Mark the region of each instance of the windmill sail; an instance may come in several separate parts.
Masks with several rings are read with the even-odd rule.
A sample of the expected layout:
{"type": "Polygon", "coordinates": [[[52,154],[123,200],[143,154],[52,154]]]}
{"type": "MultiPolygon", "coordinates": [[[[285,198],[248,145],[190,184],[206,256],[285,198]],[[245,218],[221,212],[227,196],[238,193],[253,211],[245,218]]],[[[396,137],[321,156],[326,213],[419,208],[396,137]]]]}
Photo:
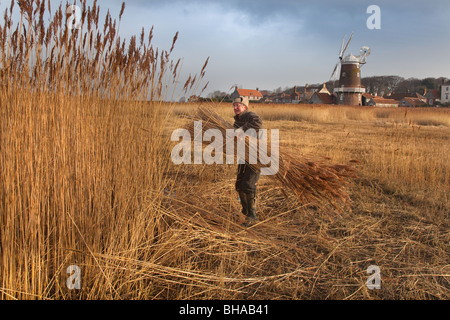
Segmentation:
{"type": "Polygon", "coordinates": [[[352,33],[349,38],[347,42],[344,47],[346,35],[344,37],[342,40],[342,41],[339,53],[339,58],[337,63],[333,71],[329,80],[330,82],[333,78],[335,82],[338,73],[337,71],[345,53],[348,48],[353,36],[353,33],[352,33]]]}

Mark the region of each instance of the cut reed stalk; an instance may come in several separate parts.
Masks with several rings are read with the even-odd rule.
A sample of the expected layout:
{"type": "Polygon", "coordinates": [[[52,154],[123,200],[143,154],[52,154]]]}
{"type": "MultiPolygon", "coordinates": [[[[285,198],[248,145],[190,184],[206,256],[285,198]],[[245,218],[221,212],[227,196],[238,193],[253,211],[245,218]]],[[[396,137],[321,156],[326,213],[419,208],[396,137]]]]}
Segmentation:
{"type": "MultiPolygon", "coordinates": [[[[329,163],[328,159],[321,158],[310,155],[299,155],[294,151],[279,150],[279,170],[274,174],[269,177],[278,182],[284,189],[293,192],[302,203],[309,204],[320,205],[324,202],[341,211],[345,209],[349,210],[350,198],[345,187],[350,183],[350,180],[357,177],[356,168],[350,165],[338,164],[329,163]]],[[[233,128],[232,124],[228,122],[215,112],[211,107],[199,106],[196,113],[190,117],[193,120],[188,129],[194,137],[193,123],[195,121],[202,121],[202,132],[212,129],[219,129],[225,137],[226,131],[233,128]]],[[[254,143],[250,143],[248,139],[244,139],[246,149],[251,154],[257,154],[258,150],[258,145],[254,143]]],[[[259,171],[267,165],[262,165],[259,161],[255,164],[249,162],[246,156],[245,162],[255,170],[259,171]]]]}

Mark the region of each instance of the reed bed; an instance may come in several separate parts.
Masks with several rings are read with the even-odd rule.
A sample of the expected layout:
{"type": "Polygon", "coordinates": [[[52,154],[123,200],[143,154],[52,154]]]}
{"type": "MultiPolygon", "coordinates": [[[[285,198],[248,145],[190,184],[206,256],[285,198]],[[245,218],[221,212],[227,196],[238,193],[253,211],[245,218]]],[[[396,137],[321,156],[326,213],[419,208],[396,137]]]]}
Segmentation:
{"type": "MultiPolygon", "coordinates": [[[[421,108],[408,108],[404,107],[392,108],[345,106],[317,104],[273,104],[253,103],[250,108],[260,115],[266,121],[289,121],[313,123],[321,124],[324,123],[340,123],[347,122],[374,123],[378,125],[391,125],[395,124],[400,125],[433,126],[450,127],[450,108],[429,108],[425,107],[421,108]]],[[[176,108],[181,113],[187,106],[180,104],[176,108]]],[[[220,107],[213,107],[223,117],[220,107]]]]}
{"type": "MultiPolygon", "coordinates": [[[[173,60],[171,56],[178,34],[174,36],[170,50],[160,50],[152,45],[153,29],[127,40],[119,36],[121,18],[126,6],[123,2],[118,20],[112,18],[110,12],[104,13],[104,25],[100,23],[100,8],[95,0],[90,7],[85,0],[77,3],[83,9],[79,28],[69,28],[69,16],[63,3],[53,11],[49,1],[12,1],[4,16],[4,22],[0,29],[0,295],[1,299],[65,299],[77,297],[92,298],[121,297],[115,284],[121,272],[111,274],[107,266],[102,265],[98,255],[122,252],[152,238],[160,217],[154,211],[143,213],[145,208],[157,206],[161,199],[147,197],[147,193],[159,190],[166,184],[164,176],[168,166],[169,151],[162,134],[171,106],[164,102],[171,99],[179,89],[185,95],[197,90],[205,71],[207,60],[199,75],[190,75],[181,87],[177,86],[182,68],[182,59],[173,60]],[[71,265],[78,265],[83,271],[83,289],[81,294],[68,290],[66,269],[71,265]],[[20,21],[13,22],[14,10],[20,10],[20,21]],[[148,227],[152,217],[156,220],[148,227]]],[[[137,256],[126,255],[130,259],[137,256]]]]}
{"type": "MultiPolygon", "coordinates": [[[[20,1],[20,8],[13,1],[6,13],[0,32],[0,299],[375,299],[449,299],[448,240],[448,165],[443,154],[447,134],[431,135],[425,142],[417,138],[414,147],[423,151],[409,155],[406,147],[402,150],[404,158],[398,158],[394,150],[411,136],[400,130],[375,132],[375,137],[386,143],[378,149],[370,149],[355,140],[349,152],[341,144],[347,134],[334,125],[331,132],[318,132],[325,127],[301,128],[302,136],[307,134],[312,148],[326,150],[319,142],[329,138],[334,147],[329,150],[344,159],[352,152],[362,156],[364,175],[349,187],[352,208],[331,222],[317,207],[305,205],[294,192],[285,192],[276,180],[261,179],[257,203],[260,222],[250,228],[242,228],[239,204],[234,188],[235,166],[175,166],[170,160],[170,133],[172,125],[178,126],[173,104],[165,102],[175,94],[171,86],[181,79],[181,61],[171,59],[172,49],[161,51],[151,45],[152,31],[126,41],[118,36],[123,6],[117,22],[107,12],[104,25],[99,26],[100,9],[96,2],[90,8],[83,0],[81,29],[68,29],[64,6],[52,11],[45,1],[20,1]],[[435,188],[445,189],[442,196],[424,200],[379,181],[392,179],[400,185],[423,187],[420,192],[435,188]],[[372,292],[366,288],[367,267],[373,263],[381,267],[382,290],[372,292]],[[81,290],[69,290],[67,268],[75,264],[81,268],[81,290]],[[21,20],[15,25],[11,19],[13,9],[19,9],[21,20]],[[426,164],[415,166],[418,157],[434,159],[426,164]],[[47,9],[50,17],[48,25],[43,17],[47,9]]],[[[189,76],[181,89],[187,93],[199,90],[206,64],[198,75],[189,76]]],[[[373,128],[365,135],[359,131],[357,136],[366,139],[372,136],[373,128]]],[[[295,132],[283,122],[287,133],[295,132]]],[[[278,120],[264,122],[278,126],[278,120]]],[[[280,113],[266,110],[267,115],[280,113]]]]}

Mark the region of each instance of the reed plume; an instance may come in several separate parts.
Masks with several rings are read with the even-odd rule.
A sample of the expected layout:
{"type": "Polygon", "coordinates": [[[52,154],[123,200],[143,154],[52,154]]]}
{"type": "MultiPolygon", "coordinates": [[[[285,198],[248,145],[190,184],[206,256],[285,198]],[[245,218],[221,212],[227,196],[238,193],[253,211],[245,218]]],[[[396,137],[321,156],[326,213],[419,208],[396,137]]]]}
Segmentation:
{"type": "MultiPolygon", "coordinates": [[[[153,232],[142,217],[144,209],[158,207],[160,198],[143,196],[144,192],[158,192],[166,184],[164,175],[168,165],[167,146],[162,134],[173,94],[178,87],[172,76],[180,77],[180,64],[172,63],[170,53],[179,35],[175,36],[170,50],[159,50],[152,45],[153,27],[148,37],[148,43],[144,43],[145,31],[128,41],[119,37],[119,25],[108,10],[103,27],[98,25],[100,7],[95,0],[92,7],[87,7],[85,0],[76,3],[82,9],[79,23],[71,24],[71,15],[62,3],[53,13],[48,0],[48,21],[44,17],[47,1],[20,0],[18,4],[21,20],[15,24],[13,20],[14,0],[4,16],[4,22],[0,27],[0,299],[55,299],[72,297],[63,280],[67,263],[84,266],[84,298],[92,297],[90,292],[103,292],[102,296],[119,297],[117,289],[112,285],[115,277],[100,265],[96,253],[118,252],[135,241],[153,241],[153,232]],[[92,272],[88,270],[87,265],[94,266],[92,272]]],[[[155,208],[146,212],[155,218],[155,227],[161,218],[155,208]]],[[[119,14],[119,22],[126,8],[124,3],[119,14]]]]}

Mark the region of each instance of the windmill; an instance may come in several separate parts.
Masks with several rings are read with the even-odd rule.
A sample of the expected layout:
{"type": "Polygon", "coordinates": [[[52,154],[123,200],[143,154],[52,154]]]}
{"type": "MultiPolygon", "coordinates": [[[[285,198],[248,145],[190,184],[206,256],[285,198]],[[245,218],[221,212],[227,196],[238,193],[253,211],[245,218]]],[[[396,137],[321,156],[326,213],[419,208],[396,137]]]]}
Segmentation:
{"type": "Polygon", "coordinates": [[[333,90],[337,95],[339,105],[361,105],[362,98],[362,94],[365,93],[365,88],[361,87],[360,67],[365,64],[367,58],[371,52],[370,48],[365,46],[361,48],[360,55],[356,56],[352,54],[345,55],[345,53],[348,48],[353,36],[353,32],[344,47],[345,40],[344,36],[339,53],[339,59],[331,75],[330,80],[334,78],[335,80],[338,73],[338,68],[340,73],[339,86],[333,90]]]}

